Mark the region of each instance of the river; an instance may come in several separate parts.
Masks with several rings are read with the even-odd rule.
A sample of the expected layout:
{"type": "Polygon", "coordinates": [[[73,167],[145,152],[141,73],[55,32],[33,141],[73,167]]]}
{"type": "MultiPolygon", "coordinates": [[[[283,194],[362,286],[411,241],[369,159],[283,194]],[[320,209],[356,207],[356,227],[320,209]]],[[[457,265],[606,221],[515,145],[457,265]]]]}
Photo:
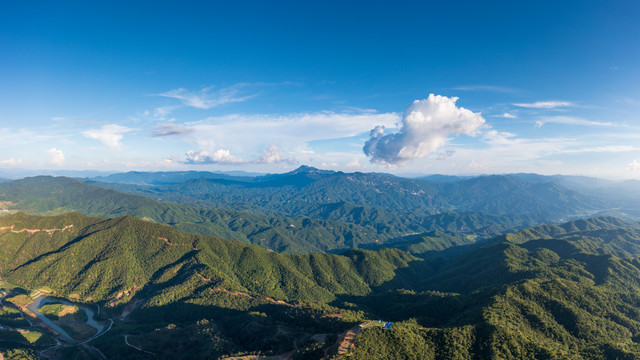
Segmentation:
{"type": "Polygon", "coordinates": [[[69,340],[74,341],[78,341],[74,339],[65,331],[44,315],[39,309],[44,305],[48,303],[62,303],[66,305],[77,306],[87,314],[88,319],[86,324],[96,329],[98,334],[103,331],[104,327],[96,322],[94,319],[94,312],[90,309],[86,307],[77,305],[62,299],[56,298],[52,299],[41,295],[34,299],[33,303],[27,306],[28,309],[38,316],[37,317],[47,325],[69,340]]]}

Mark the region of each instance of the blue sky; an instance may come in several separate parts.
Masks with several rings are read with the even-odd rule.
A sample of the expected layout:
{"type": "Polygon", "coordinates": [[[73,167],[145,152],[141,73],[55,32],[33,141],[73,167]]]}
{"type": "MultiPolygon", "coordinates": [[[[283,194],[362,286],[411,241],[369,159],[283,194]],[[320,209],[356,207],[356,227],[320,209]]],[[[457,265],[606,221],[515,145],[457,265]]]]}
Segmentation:
{"type": "Polygon", "coordinates": [[[615,178],[640,178],[640,4],[636,1],[513,1],[389,2],[300,1],[170,2],[9,2],[2,5],[0,22],[0,169],[149,170],[246,170],[260,172],[285,172],[302,164],[345,171],[379,171],[403,174],[456,174],[533,172],[545,174],[576,174],[615,178]]]}

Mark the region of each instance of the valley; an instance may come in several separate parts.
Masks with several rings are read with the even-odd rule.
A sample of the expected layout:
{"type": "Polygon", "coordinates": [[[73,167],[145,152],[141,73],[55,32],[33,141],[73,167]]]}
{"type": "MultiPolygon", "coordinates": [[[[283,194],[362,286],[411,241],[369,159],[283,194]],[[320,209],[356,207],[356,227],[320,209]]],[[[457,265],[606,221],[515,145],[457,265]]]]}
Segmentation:
{"type": "Polygon", "coordinates": [[[2,1],[0,18],[0,360],[640,360],[640,34],[640,1],[219,1],[108,1],[2,1]]]}
{"type": "MultiPolygon", "coordinates": [[[[202,194],[152,186],[96,183],[64,178],[39,177],[0,183],[0,200],[10,205],[11,213],[0,217],[0,273],[3,295],[0,349],[5,355],[54,359],[130,358],[323,359],[363,358],[480,359],[504,358],[583,359],[633,358],[640,355],[640,312],[640,223],[625,215],[581,218],[576,214],[608,205],[605,200],[547,184],[542,187],[563,194],[552,207],[562,210],[568,195],[574,203],[567,212],[556,212],[557,220],[575,217],[572,221],[548,222],[531,209],[547,207],[549,198],[535,205],[537,188],[527,195],[527,185],[513,180],[490,182],[501,190],[485,190],[493,204],[467,206],[455,193],[477,192],[446,187],[447,196],[461,202],[456,213],[432,192],[402,191],[403,187],[426,189],[435,185],[398,179],[393,184],[392,203],[381,198],[380,185],[392,180],[378,173],[358,182],[357,189],[342,181],[343,175],[303,168],[292,174],[253,179],[235,177],[231,187],[241,187],[243,191],[202,188],[202,194]],[[529,206],[499,212],[494,200],[503,192],[529,206]],[[311,195],[327,178],[337,197],[311,195]],[[163,192],[177,202],[157,199],[163,192]],[[274,233],[268,242],[257,240],[274,233]],[[250,191],[252,200],[241,193],[250,191]]],[[[366,178],[367,174],[346,174],[346,178],[366,178]]]]}

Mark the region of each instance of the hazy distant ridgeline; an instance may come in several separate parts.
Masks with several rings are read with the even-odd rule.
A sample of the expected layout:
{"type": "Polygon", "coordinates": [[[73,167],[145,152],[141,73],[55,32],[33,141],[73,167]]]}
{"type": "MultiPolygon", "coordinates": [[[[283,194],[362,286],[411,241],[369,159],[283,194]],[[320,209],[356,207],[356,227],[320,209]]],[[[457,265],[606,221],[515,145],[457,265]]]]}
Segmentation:
{"type": "Polygon", "coordinates": [[[640,182],[631,180],[622,182],[579,176],[545,176],[534,174],[518,174],[483,176],[451,176],[433,175],[418,179],[408,179],[386,174],[370,173],[346,173],[321,170],[303,166],[289,173],[260,176],[244,176],[194,172],[156,173],[131,172],[96,178],[102,186],[153,197],[168,201],[203,206],[230,207],[287,216],[303,214],[314,218],[351,220],[335,216],[346,211],[339,209],[342,205],[363,207],[365,212],[389,212],[406,220],[404,224],[417,224],[416,219],[436,213],[447,212],[465,213],[478,212],[488,215],[513,217],[498,223],[507,223],[510,228],[524,227],[535,224],[559,222],[587,216],[609,215],[633,219],[640,219],[640,182]],[[327,214],[325,208],[338,209],[335,213],[327,214]]]}
{"type": "Polygon", "coordinates": [[[125,186],[110,185],[121,190],[156,196],[172,201],[190,203],[204,201],[216,206],[237,206],[245,208],[257,208],[289,215],[297,213],[306,214],[318,205],[346,202],[360,206],[380,208],[389,211],[404,213],[415,211],[431,214],[449,211],[462,212],[481,212],[491,215],[517,215],[534,217],[542,221],[557,221],[561,219],[603,209],[606,205],[594,196],[566,188],[552,178],[527,176],[523,175],[483,176],[468,178],[445,178],[452,181],[430,181],[423,179],[409,179],[381,173],[346,173],[323,170],[303,166],[289,173],[250,177],[243,177],[214,174],[197,178],[195,173],[136,173],[117,174],[99,179],[129,184],[125,186]],[[130,184],[151,185],[155,186],[135,187],[130,184]]]}

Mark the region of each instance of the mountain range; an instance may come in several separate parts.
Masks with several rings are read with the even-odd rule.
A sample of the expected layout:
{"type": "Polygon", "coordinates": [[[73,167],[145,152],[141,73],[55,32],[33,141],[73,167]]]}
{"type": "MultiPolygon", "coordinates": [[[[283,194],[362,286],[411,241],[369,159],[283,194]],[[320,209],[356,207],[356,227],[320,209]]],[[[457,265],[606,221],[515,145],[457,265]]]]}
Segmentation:
{"type": "Polygon", "coordinates": [[[90,179],[42,176],[0,183],[0,298],[0,352],[11,358],[238,358],[247,359],[268,356],[290,359],[632,359],[640,357],[640,224],[634,216],[636,182],[617,183],[590,178],[521,174],[466,177],[431,176],[425,179],[408,179],[385,174],[346,173],[302,167],[290,173],[265,175],[194,172],[117,174],[90,179]],[[24,305],[40,294],[98,310],[98,321],[109,326],[83,343],[69,342],[39,323],[29,323],[24,305]]]}
{"type": "Polygon", "coordinates": [[[523,358],[580,359],[633,358],[640,355],[639,337],[640,265],[637,249],[640,243],[640,225],[611,218],[580,220],[556,226],[542,226],[464,246],[455,254],[423,253],[422,259],[398,249],[350,250],[341,255],[323,254],[299,255],[280,254],[240,242],[178,232],[165,225],[154,224],[131,217],[110,219],[90,218],[75,212],[47,218],[20,213],[0,218],[2,249],[0,257],[2,279],[28,289],[47,287],[53,294],[103,308],[102,317],[116,322],[112,329],[91,343],[103,353],[119,358],[137,358],[140,354],[130,352],[121,338],[133,333],[136,344],[163,357],[186,358],[250,353],[279,354],[290,351],[301,356],[321,358],[339,342],[340,333],[371,318],[397,323],[391,333],[374,326],[365,329],[357,338],[351,355],[357,358],[411,358],[418,351],[428,359],[467,358],[474,359],[523,358]],[[177,354],[169,349],[186,347],[185,341],[195,341],[188,352],[177,354]],[[121,315],[134,304],[130,318],[121,315]]]}

